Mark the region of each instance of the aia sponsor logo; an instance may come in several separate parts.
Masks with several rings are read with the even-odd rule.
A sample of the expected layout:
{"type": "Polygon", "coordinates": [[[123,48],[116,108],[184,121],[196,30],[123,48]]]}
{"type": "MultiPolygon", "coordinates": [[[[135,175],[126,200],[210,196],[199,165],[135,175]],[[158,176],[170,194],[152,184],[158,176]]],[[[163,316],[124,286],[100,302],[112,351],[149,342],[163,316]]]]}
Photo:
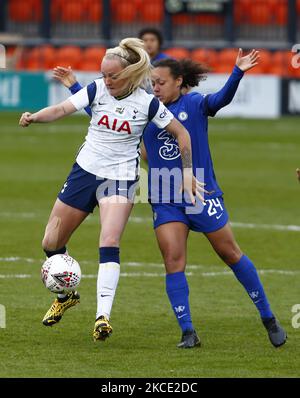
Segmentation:
{"type": "Polygon", "coordinates": [[[99,121],[98,123],[99,127],[100,125],[104,126],[108,129],[119,132],[123,132],[129,134],[131,134],[131,130],[129,122],[125,120],[120,120],[116,119],[116,118],[111,121],[108,117],[107,115],[103,115],[99,121]]]}

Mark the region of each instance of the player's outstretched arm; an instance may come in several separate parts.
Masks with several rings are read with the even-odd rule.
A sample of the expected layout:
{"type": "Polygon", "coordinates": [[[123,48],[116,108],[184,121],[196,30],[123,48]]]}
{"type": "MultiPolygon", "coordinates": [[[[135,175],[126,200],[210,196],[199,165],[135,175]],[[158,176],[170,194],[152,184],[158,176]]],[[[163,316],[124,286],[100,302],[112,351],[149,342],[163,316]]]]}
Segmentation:
{"type": "Polygon", "coordinates": [[[33,114],[28,112],[23,113],[19,121],[19,125],[23,127],[28,127],[32,123],[44,123],[51,122],[73,113],[77,110],[73,104],[68,100],[66,100],[57,105],[52,106],[44,108],[41,110],[33,114]]]}
{"type": "Polygon", "coordinates": [[[300,170],[298,167],[296,170],[297,177],[299,182],[300,182],[300,170]]]}
{"type": "Polygon", "coordinates": [[[231,75],[221,90],[213,94],[207,95],[207,114],[210,116],[214,116],[218,110],[229,104],[232,100],[238,88],[239,83],[243,76],[246,71],[254,67],[258,64],[259,56],[259,52],[253,49],[248,55],[244,56],[242,49],[239,49],[238,54],[236,59],[236,63],[231,75]]]}

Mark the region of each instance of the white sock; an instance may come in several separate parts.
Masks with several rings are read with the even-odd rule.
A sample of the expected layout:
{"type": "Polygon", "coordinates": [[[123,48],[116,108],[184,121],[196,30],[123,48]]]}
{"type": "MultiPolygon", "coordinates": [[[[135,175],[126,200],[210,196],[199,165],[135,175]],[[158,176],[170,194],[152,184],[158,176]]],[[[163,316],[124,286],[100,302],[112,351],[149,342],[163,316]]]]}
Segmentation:
{"type": "Polygon", "coordinates": [[[98,276],[97,283],[97,306],[96,319],[102,315],[109,319],[114,298],[116,290],[118,283],[120,272],[120,264],[113,262],[107,262],[105,263],[100,263],[99,266],[98,276]]]}

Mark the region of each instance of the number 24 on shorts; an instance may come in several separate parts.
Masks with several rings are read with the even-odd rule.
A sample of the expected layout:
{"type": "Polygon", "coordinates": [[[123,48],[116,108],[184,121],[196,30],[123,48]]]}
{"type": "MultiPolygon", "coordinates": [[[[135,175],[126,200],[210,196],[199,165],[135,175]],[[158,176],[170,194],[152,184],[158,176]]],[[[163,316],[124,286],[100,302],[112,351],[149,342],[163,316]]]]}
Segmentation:
{"type": "Polygon", "coordinates": [[[206,199],[206,204],[208,204],[208,207],[207,214],[210,216],[216,215],[218,212],[218,207],[223,213],[223,207],[219,198],[215,198],[213,199],[206,199]]]}

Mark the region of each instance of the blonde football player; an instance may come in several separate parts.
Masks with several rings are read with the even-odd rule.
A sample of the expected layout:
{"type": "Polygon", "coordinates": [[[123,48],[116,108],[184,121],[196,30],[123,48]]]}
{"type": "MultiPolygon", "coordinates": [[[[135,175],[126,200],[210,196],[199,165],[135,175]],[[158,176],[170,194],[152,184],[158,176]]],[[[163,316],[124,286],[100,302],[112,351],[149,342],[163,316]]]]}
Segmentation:
{"type": "MultiPolygon", "coordinates": [[[[99,244],[99,268],[97,284],[97,308],[95,325],[93,333],[94,340],[105,340],[112,332],[110,317],[113,302],[119,278],[120,268],[119,249],[121,237],[132,209],[135,189],[139,175],[139,163],[140,157],[139,148],[142,134],[147,122],[152,121],[159,128],[164,128],[176,138],[180,148],[183,170],[183,186],[194,204],[196,195],[202,199],[203,187],[193,178],[190,137],[186,130],[157,98],[143,90],[150,75],[151,67],[149,56],[144,49],[142,40],[132,38],[128,38],[121,41],[117,47],[107,50],[101,65],[102,78],[97,79],[62,103],[45,108],[33,114],[26,112],[22,114],[19,124],[23,127],[27,127],[32,123],[51,122],[89,106],[92,116],[85,141],[77,155],[76,160],[70,173],[60,192],[50,215],[42,245],[47,257],[60,253],[66,253],[66,245],[74,231],[93,210],[97,204],[100,210],[101,230],[99,244]]],[[[51,326],[59,322],[65,310],[79,303],[79,294],[75,291],[65,295],[59,295],[43,319],[43,325],[51,326]]]]}

